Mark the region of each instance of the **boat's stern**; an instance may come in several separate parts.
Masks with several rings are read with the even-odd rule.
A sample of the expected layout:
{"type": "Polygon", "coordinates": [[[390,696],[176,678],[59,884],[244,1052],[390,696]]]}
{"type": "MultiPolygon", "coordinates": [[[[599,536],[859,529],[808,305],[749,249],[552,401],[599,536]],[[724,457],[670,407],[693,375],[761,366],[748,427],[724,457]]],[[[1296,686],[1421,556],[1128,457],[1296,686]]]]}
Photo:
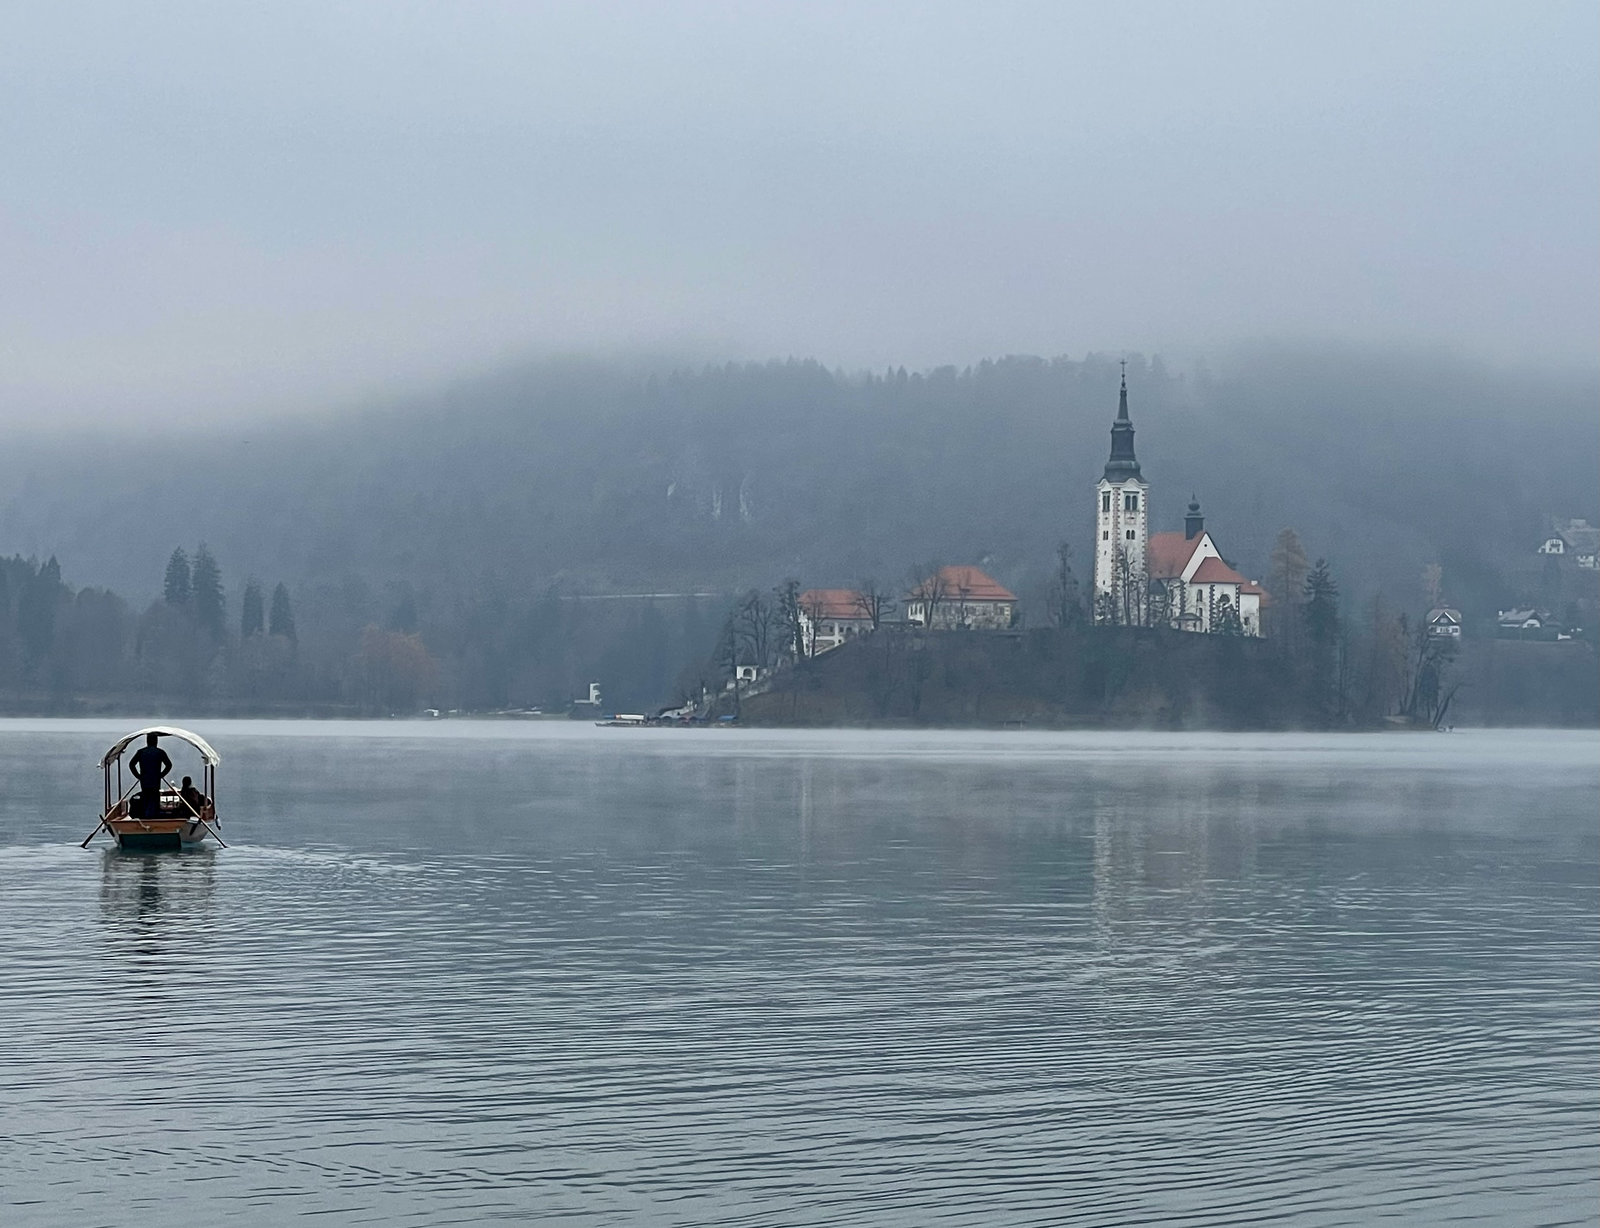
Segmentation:
{"type": "Polygon", "coordinates": [[[145,820],[125,818],[110,818],[105,823],[120,848],[126,851],[157,852],[199,847],[208,838],[207,826],[201,822],[179,819],[165,819],[145,820]]]}

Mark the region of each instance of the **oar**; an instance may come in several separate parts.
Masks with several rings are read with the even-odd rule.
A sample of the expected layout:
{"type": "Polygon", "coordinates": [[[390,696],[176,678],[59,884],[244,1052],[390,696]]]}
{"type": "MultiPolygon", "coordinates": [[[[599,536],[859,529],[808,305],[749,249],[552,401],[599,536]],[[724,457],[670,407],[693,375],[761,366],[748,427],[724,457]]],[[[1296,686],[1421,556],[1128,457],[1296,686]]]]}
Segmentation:
{"type": "Polygon", "coordinates": [[[220,847],[225,849],[229,847],[216,831],[208,824],[204,820],[197,817],[196,821],[215,839],[220,847]]]}
{"type": "Polygon", "coordinates": [[[96,837],[103,828],[109,832],[111,830],[103,816],[97,825],[80,845],[80,848],[86,849],[91,841],[96,837]]]}

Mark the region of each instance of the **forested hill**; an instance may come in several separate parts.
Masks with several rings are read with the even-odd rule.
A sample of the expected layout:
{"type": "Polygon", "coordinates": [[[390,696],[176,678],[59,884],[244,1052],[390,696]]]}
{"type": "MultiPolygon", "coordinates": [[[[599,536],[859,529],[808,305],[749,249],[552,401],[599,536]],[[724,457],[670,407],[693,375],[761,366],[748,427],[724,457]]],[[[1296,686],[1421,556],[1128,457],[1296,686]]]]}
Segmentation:
{"type": "MultiPolygon", "coordinates": [[[[513,638],[514,611],[553,593],[728,592],[796,577],[803,585],[842,585],[870,576],[897,586],[912,567],[934,561],[977,563],[1028,599],[1043,591],[1056,542],[1071,542],[1081,574],[1089,568],[1093,485],[1106,461],[1119,367],[1110,355],[1080,360],[1011,357],[967,368],[852,376],[801,360],[674,372],[579,361],[533,365],[384,407],[245,428],[21,440],[0,480],[0,553],[56,559],[71,584],[109,586],[140,606],[157,593],[172,548],[204,541],[220,565],[232,614],[247,576],[291,586],[304,634],[352,640],[366,623],[418,629],[444,663],[481,640],[513,638]]],[[[1176,378],[1156,360],[1130,359],[1127,376],[1139,458],[1152,488],[1155,528],[1177,529],[1192,491],[1225,553],[1247,575],[1267,577],[1269,548],[1280,527],[1295,527],[1311,557],[1327,556],[1350,602],[1381,588],[1400,609],[1419,606],[1423,566],[1441,564],[1446,597],[1477,616],[1525,595],[1527,562],[1551,515],[1600,517],[1595,379],[1512,378],[1461,360],[1357,352],[1261,350],[1235,356],[1213,374],[1176,378]]],[[[517,650],[503,645],[474,671],[495,678],[517,650]]],[[[566,675],[580,680],[588,661],[567,661],[566,675]]]]}

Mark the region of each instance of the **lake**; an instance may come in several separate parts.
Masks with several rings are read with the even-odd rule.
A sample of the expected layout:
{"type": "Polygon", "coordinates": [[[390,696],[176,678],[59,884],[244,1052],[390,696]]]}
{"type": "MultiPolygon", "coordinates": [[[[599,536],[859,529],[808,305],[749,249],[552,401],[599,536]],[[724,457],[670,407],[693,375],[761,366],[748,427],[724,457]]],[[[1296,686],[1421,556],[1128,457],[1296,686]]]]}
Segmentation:
{"type": "Polygon", "coordinates": [[[1600,736],[1529,731],[1339,736],[616,730],[559,722],[204,722],[217,750],[225,850],[137,856],[77,846],[97,817],[100,752],[132,723],[0,721],[0,1223],[11,1225],[276,1225],[303,1215],[338,1224],[1129,1225],[1592,1224],[1600,1213],[1600,736]]]}

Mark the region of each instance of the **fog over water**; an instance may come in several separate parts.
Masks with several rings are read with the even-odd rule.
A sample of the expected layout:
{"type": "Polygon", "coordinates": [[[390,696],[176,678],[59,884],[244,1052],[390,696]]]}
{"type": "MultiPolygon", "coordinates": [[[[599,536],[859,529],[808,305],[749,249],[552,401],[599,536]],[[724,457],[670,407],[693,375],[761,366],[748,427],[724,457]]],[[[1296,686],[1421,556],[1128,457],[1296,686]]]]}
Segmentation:
{"type": "Polygon", "coordinates": [[[13,1226],[275,1224],[318,1213],[330,1222],[823,1225],[1366,1224],[1548,1226],[1591,1224],[1600,1188],[1593,1054],[1600,993],[1594,733],[1338,736],[607,730],[581,724],[210,722],[227,850],[161,857],[78,850],[100,784],[92,764],[121,725],[0,721],[0,927],[27,940],[0,945],[0,1134],[5,1140],[0,1221],[13,1226]]]}
{"type": "Polygon", "coordinates": [[[9,423],[309,411],[499,362],[559,350],[644,350],[693,359],[813,355],[828,364],[925,366],[1014,352],[1161,351],[1176,361],[1261,334],[1452,347],[1502,361],[1594,365],[1600,97],[1593,55],[1600,15],[1592,4],[1042,5],[433,5],[357,4],[11,6],[0,19],[0,336],[0,415],[9,423]]]}

